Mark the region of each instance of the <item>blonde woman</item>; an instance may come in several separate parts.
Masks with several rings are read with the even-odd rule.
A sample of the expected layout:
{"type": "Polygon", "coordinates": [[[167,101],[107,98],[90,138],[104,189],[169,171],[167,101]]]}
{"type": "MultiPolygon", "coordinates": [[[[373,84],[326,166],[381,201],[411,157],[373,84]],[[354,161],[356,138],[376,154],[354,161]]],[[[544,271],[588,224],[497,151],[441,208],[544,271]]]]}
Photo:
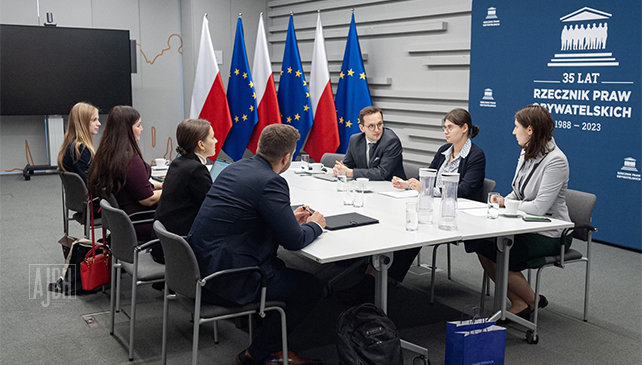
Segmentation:
{"type": "Polygon", "coordinates": [[[57,162],[58,168],[63,171],[73,172],[77,174],[87,183],[87,176],[90,164],[95,154],[93,140],[93,136],[97,134],[101,125],[97,108],[85,102],[78,102],[70,111],[67,130],[65,134],[63,143],[60,149],[57,162]]]}

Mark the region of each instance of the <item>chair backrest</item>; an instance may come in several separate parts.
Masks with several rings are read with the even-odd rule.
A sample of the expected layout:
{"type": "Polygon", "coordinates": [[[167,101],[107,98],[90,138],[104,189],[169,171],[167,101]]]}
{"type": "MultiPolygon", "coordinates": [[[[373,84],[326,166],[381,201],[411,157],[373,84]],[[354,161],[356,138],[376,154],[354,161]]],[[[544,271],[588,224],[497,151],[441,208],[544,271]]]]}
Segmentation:
{"type": "Polygon", "coordinates": [[[345,154],[335,153],[325,153],[322,157],[320,162],[324,164],[324,166],[329,167],[334,167],[335,163],[335,161],[341,161],[345,158],[345,154]]]}
{"type": "Polygon", "coordinates": [[[491,179],[485,178],[484,180],[483,187],[483,191],[482,196],[484,200],[482,201],[485,202],[488,198],[488,193],[493,192],[496,186],[496,182],[495,181],[491,179]]]}
{"type": "Polygon", "coordinates": [[[107,193],[105,188],[102,188],[99,193],[100,200],[101,199],[103,199],[108,201],[111,206],[115,208],[119,208],[119,205],[115,196],[113,193],[107,193]]]}
{"type": "Polygon", "coordinates": [[[199,267],[192,249],[186,241],[182,237],[167,231],[163,224],[159,221],[155,221],[153,227],[161,243],[165,257],[165,280],[169,288],[180,294],[194,299],[196,295],[195,283],[201,279],[199,267]]]}
{"type": "Polygon", "coordinates": [[[419,177],[419,169],[422,168],[427,168],[431,164],[425,163],[424,164],[410,161],[403,160],[403,167],[407,178],[414,178],[418,179],[419,177]]]}
{"type": "Polygon", "coordinates": [[[88,198],[88,191],[85,183],[79,175],[75,173],[63,171],[59,171],[59,175],[61,179],[65,196],[65,202],[67,209],[77,212],[84,212],[86,203],[88,198]]]}
{"type": "Polygon", "coordinates": [[[102,210],[103,226],[109,230],[111,234],[111,244],[110,248],[112,254],[115,258],[129,263],[133,263],[134,254],[134,250],[138,243],[136,233],[133,225],[129,217],[123,210],[112,207],[108,201],[103,199],[100,203],[102,210]]]}
{"type": "MultiPolygon", "coordinates": [[[[591,223],[592,212],[596,201],[596,195],[589,193],[568,189],[566,193],[566,202],[571,220],[576,226],[585,225],[590,225],[591,223]]],[[[585,241],[587,241],[589,237],[589,229],[575,229],[572,237],[585,241]]]]}

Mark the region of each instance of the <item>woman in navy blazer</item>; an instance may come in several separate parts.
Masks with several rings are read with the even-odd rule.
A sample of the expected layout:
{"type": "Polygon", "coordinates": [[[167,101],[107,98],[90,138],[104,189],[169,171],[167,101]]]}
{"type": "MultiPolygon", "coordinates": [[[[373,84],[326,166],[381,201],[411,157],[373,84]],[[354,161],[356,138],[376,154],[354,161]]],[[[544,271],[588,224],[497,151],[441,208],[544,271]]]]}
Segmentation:
{"type": "MultiPolygon", "coordinates": [[[[457,194],[458,198],[465,198],[478,201],[485,202],[483,195],[483,185],[485,177],[485,166],[486,162],[484,151],[471,141],[479,132],[479,127],[472,124],[471,116],[466,110],[457,108],[445,115],[443,129],[448,143],[441,146],[435,155],[429,167],[438,170],[438,173],[434,195],[441,196],[441,175],[445,172],[456,172],[460,174],[457,194]]],[[[393,186],[398,188],[419,190],[419,180],[412,178],[406,182],[393,176],[393,186]]]]}
{"type": "MultiPolygon", "coordinates": [[[[155,219],[160,221],[171,232],[183,236],[187,235],[206,195],[212,184],[212,179],[209,171],[206,166],[207,156],[213,156],[216,152],[215,148],[217,142],[212,127],[208,121],[200,119],[186,119],[179,124],[176,131],[177,146],[176,151],[181,155],[171,162],[163,186],[163,193],[155,213],[155,219]]],[[[159,262],[164,263],[164,258],[160,249],[152,253],[154,259],[159,262]]]]}

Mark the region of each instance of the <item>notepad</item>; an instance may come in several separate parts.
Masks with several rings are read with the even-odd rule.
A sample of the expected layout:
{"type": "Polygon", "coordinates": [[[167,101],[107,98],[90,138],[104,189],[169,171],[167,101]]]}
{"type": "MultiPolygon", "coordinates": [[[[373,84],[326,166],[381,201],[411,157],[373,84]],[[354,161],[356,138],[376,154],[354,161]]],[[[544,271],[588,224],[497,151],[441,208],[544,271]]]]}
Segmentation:
{"type": "Polygon", "coordinates": [[[418,196],[418,192],[416,190],[412,189],[413,190],[397,190],[391,191],[379,192],[379,194],[395,198],[403,198],[416,197],[418,196]]]}
{"type": "Polygon", "coordinates": [[[379,223],[379,220],[357,213],[351,212],[353,213],[348,213],[330,216],[325,217],[327,230],[337,230],[354,227],[379,223]]]}

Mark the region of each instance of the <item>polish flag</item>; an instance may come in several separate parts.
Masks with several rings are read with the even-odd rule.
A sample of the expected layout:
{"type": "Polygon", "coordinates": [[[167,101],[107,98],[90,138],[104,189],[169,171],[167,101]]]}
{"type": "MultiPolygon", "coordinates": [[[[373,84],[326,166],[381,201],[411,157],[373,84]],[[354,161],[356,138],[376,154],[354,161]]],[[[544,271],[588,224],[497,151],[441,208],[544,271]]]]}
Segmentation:
{"type": "Polygon", "coordinates": [[[219,70],[213,47],[209,30],[207,15],[203,18],[202,32],[201,37],[190,110],[190,118],[195,119],[199,118],[209,121],[212,126],[215,137],[218,141],[216,145],[216,153],[209,158],[215,160],[223,145],[228,133],[232,126],[232,121],[225,92],[219,70]]]}
{"type": "Polygon", "coordinates": [[[304,149],[314,161],[320,162],[324,153],[335,153],[340,144],[336,110],[331,85],[321,20],[320,13],[318,15],[311,68],[310,83],[310,98],[314,121],[312,128],[304,149]]]}
{"type": "Polygon", "coordinates": [[[252,75],[256,96],[258,116],[258,121],[254,129],[247,148],[253,153],[256,154],[259,138],[262,131],[267,125],[281,123],[279,107],[268,49],[263,20],[263,13],[261,13],[258,27],[255,50],[255,55],[252,70],[252,75]]]}

